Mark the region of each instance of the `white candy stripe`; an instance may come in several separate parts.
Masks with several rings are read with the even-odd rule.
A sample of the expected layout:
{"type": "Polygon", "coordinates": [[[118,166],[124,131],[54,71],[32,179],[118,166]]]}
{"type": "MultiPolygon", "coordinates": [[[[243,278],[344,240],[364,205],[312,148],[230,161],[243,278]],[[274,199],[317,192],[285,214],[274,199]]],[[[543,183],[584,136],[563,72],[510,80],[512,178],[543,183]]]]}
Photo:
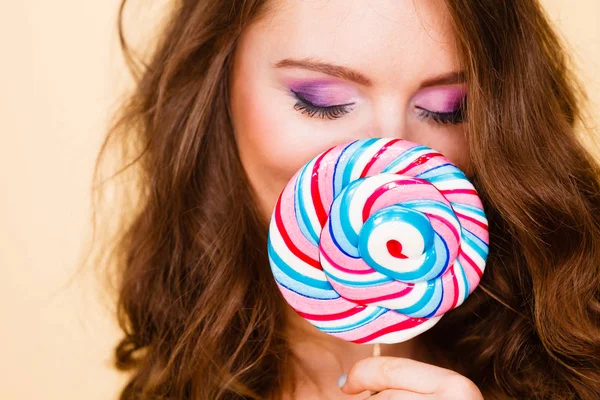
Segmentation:
{"type": "Polygon", "coordinates": [[[327,279],[324,272],[313,267],[305,263],[300,259],[294,255],[285,243],[275,224],[270,224],[270,239],[274,248],[278,250],[278,255],[285,263],[305,276],[322,281],[327,281],[327,279]]]}
{"type": "Polygon", "coordinates": [[[473,246],[468,245],[464,242],[462,242],[461,247],[462,251],[470,258],[474,261],[475,264],[481,268],[485,265],[486,261],[482,259],[480,255],[471,247],[473,246]]]}
{"type": "Polygon", "coordinates": [[[345,280],[358,283],[363,282],[367,282],[377,280],[386,279],[385,275],[373,270],[373,272],[368,274],[354,274],[345,272],[340,270],[336,268],[328,261],[326,257],[321,257],[320,260],[321,265],[326,272],[339,280],[345,280]]]}
{"type": "Polygon", "coordinates": [[[387,139],[379,139],[372,144],[365,150],[354,164],[353,167],[351,177],[351,181],[356,181],[354,180],[359,179],[361,174],[366,166],[371,160],[375,154],[377,154],[380,150],[389,140],[387,139]]]}

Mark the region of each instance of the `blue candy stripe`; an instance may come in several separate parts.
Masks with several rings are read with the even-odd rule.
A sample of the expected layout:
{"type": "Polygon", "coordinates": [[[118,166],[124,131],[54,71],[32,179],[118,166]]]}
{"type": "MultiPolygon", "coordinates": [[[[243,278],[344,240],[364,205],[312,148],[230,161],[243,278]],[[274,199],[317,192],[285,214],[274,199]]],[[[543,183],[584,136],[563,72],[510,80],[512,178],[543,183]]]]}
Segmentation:
{"type": "Polygon", "coordinates": [[[465,273],[464,267],[461,262],[458,261],[458,259],[457,259],[457,263],[460,268],[460,272],[462,279],[462,280],[464,287],[464,291],[463,302],[467,297],[468,295],[470,290],[470,286],[468,280],[466,276],[466,271],[465,273]]]}
{"type": "Polygon", "coordinates": [[[304,201],[304,176],[307,169],[312,165],[312,161],[303,167],[299,175],[299,179],[297,180],[294,194],[295,204],[296,218],[302,233],[313,245],[318,246],[319,238],[313,227],[309,216],[306,211],[306,205],[304,201]]]}
{"type": "Polygon", "coordinates": [[[355,164],[359,161],[363,153],[370,147],[372,143],[373,143],[379,140],[377,138],[365,139],[367,140],[362,141],[358,149],[353,152],[350,157],[345,166],[343,174],[342,182],[342,186],[345,187],[351,182],[352,174],[354,171],[355,164]]]}
{"type": "Polygon", "coordinates": [[[381,172],[382,173],[390,172],[394,170],[398,166],[405,162],[408,158],[413,158],[414,153],[423,152],[425,153],[433,151],[431,149],[425,146],[419,145],[408,150],[401,155],[385,167],[381,172]]]}
{"type": "Polygon", "coordinates": [[[272,266],[273,276],[278,284],[299,295],[310,299],[323,300],[332,300],[341,297],[338,293],[333,290],[327,290],[319,289],[304,285],[292,279],[284,273],[276,266],[272,266]]]}
{"type": "Polygon", "coordinates": [[[482,260],[486,261],[488,253],[488,245],[484,243],[481,239],[466,229],[462,227],[462,241],[466,243],[471,248],[482,258],[482,260]]]}
{"type": "Polygon", "coordinates": [[[294,193],[294,203],[295,217],[299,228],[304,237],[314,246],[317,247],[318,245],[318,240],[314,236],[315,234],[313,229],[308,227],[312,225],[307,225],[304,220],[308,218],[306,214],[305,209],[300,206],[299,191],[297,188],[299,180],[296,180],[295,184],[294,193]]]}
{"type": "Polygon", "coordinates": [[[344,188],[343,181],[343,176],[346,165],[346,160],[350,157],[345,153],[354,147],[355,147],[360,145],[359,140],[357,140],[350,143],[342,149],[336,161],[333,177],[333,198],[336,198],[343,189],[344,188]]]}
{"type": "Polygon", "coordinates": [[[312,296],[304,292],[299,292],[284,283],[278,279],[281,274],[283,274],[279,269],[273,269],[274,276],[278,285],[296,294],[305,298],[319,301],[328,300],[335,300],[341,297],[336,291],[335,293],[335,297],[317,296],[312,296]]]}
{"type": "Polygon", "coordinates": [[[429,313],[430,314],[425,315],[424,318],[430,318],[434,316],[436,314],[440,307],[443,301],[444,297],[444,286],[442,285],[440,280],[436,280],[436,283],[439,283],[439,287],[441,292],[439,296],[439,300],[437,304],[429,313]]]}
{"type": "Polygon", "coordinates": [[[357,179],[348,185],[341,196],[341,200],[339,214],[334,216],[339,217],[342,230],[349,244],[356,248],[358,245],[359,234],[354,229],[349,218],[350,213],[349,212],[353,197],[363,179],[357,179]]]}
{"type": "Polygon", "coordinates": [[[442,174],[455,172],[457,168],[453,165],[449,163],[445,163],[432,168],[425,171],[414,176],[416,178],[425,180],[429,179],[434,176],[440,175],[442,174]]]}
{"type": "Polygon", "coordinates": [[[441,304],[442,300],[442,294],[441,283],[439,279],[437,279],[432,282],[428,282],[427,288],[423,296],[413,305],[403,308],[396,309],[396,311],[411,317],[416,318],[424,317],[432,313],[435,313],[441,304]]]}
{"type": "Polygon", "coordinates": [[[455,172],[440,174],[429,178],[425,180],[432,184],[433,184],[444,181],[455,180],[462,180],[466,179],[465,174],[459,171],[460,170],[455,170],[455,172]]]}
{"type": "Polygon", "coordinates": [[[321,281],[304,275],[296,271],[287,264],[280,256],[275,250],[272,245],[271,241],[268,241],[268,251],[274,265],[284,274],[289,277],[294,281],[298,282],[306,286],[319,289],[326,290],[333,290],[331,284],[326,280],[321,281]]]}
{"type": "Polygon", "coordinates": [[[463,212],[465,214],[474,214],[486,220],[486,216],[482,209],[474,207],[470,205],[458,203],[452,203],[452,206],[455,210],[463,212]]]}
{"type": "Polygon", "coordinates": [[[332,205],[329,216],[328,228],[333,242],[339,251],[348,257],[358,259],[359,255],[358,249],[349,242],[343,231],[343,227],[341,226],[340,213],[339,209],[340,207],[341,200],[338,196],[332,205]]]}

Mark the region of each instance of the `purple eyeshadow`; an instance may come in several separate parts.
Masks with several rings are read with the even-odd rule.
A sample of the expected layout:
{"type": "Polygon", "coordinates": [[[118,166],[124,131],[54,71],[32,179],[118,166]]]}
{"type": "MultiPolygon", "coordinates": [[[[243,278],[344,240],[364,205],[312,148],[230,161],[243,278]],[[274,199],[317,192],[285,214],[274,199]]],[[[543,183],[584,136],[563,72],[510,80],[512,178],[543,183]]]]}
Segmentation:
{"type": "Polygon", "coordinates": [[[331,106],[351,103],[354,97],[354,90],[347,85],[342,84],[336,81],[324,80],[317,80],[315,81],[302,81],[289,84],[290,90],[313,105],[320,107],[327,107],[331,106]]]}

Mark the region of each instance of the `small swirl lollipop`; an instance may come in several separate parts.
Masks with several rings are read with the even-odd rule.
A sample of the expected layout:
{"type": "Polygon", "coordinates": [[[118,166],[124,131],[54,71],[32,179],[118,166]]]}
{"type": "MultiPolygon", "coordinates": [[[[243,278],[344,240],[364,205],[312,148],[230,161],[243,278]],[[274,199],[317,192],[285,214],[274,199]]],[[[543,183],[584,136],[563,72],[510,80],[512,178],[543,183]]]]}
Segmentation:
{"type": "Polygon", "coordinates": [[[435,325],[444,313],[460,305],[479,283],[486,263],[489,239],[487,219],[476,191],[463,172],[441,154],[430,148],[400,139],[363,139],[332,148],[320,154],[302,167],[292,178],[281,193],[271,218],[268,243],[270,265],[281,293],[295,311],[319,329],[344,340],[359,343],[396,343],[410,339],[435,325]]]}

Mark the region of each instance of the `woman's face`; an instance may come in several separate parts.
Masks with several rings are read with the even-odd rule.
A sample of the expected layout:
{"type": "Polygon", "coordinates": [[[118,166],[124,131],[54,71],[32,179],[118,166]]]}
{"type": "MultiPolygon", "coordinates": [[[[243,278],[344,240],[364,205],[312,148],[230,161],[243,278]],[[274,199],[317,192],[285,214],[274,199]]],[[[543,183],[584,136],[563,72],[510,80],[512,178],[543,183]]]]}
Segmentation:
{"type": "Polygon", "coordinates": [[[258,196],[265,217],[269,218],[278,196],[290,178],[301,166],[319,153],[335,145],[369,137],[395,137],[409,140],[437,149],[468,174],[468,155],[466,151],[465,129],[461,121],[461,112],[466,90],[460,68],[449,14],[442,0],[419,1],[407,0],[272,0],[273,13],[250,26],[243,34],[236,50],[230,84],[232,122],[242,163],[258,196]]]}

